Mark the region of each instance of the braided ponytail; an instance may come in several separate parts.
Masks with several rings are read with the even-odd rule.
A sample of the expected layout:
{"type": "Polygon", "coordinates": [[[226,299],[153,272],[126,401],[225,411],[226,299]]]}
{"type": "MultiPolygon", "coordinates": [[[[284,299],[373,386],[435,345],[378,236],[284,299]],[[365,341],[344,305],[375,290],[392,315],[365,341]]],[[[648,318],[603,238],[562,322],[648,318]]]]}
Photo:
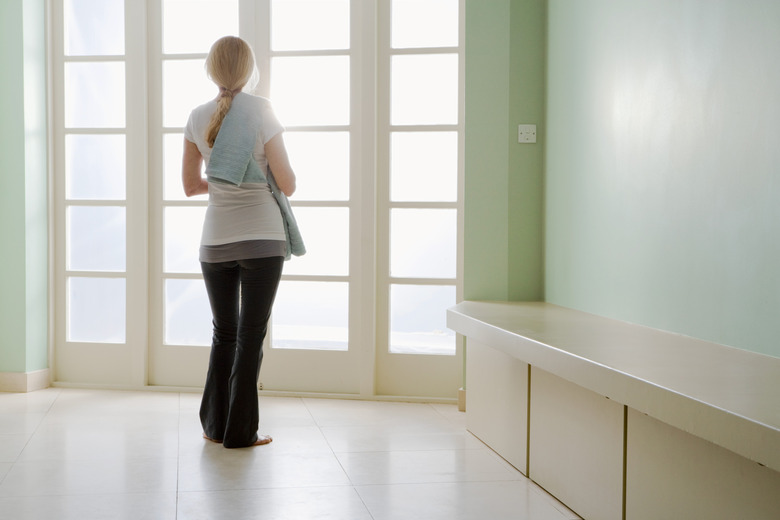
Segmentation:
{"type": "Polygon", "coordinates": [[[256,80],[257,72],[253,51],[245,41],[237,37],[227,36],[216,41],[212,46],[206,60],[207,75],[220,89],[220,95],[217,102],[217,109],[209,123],[206,133],[206,138],[209,148],[213,146],[222,123],[232,104],[233,97],[238,93],[252,80],[256,80]]]}

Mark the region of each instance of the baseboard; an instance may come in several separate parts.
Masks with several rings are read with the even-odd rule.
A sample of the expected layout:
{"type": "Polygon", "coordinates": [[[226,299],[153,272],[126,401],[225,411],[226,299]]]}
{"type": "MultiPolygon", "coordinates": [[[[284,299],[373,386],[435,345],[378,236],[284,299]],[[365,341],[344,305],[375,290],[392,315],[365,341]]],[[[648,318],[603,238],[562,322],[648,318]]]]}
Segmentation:
{"type": "Polygon", "coordinates": [[[23,393],[30,392],[50,387],[50,372],[49,368],[30,372],[0,372],[0,392],[8,392],[23,393]]]}

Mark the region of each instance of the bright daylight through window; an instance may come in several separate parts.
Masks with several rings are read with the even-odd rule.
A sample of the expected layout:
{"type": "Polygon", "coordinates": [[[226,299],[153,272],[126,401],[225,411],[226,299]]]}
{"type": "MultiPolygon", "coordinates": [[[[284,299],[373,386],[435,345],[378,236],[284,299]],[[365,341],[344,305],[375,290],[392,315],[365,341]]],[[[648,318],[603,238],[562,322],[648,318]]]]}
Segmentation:
{"type": "Polygon", "coordinates": [[[261,79],[254,94],[270,98],[285,131],[284,137],[299,184],[291,201],[309,253],[286,262],[269,333],[268,357],[297,359],[295,352],[364,354],[367,348],[389,355],[418,354],[445,358],[458,353],[455,335],[445,325],[445,309],[456,302],[458,290],[462,160],[462,71],[461,4],[460,0],[106,0],[54,0],[53,21],[62,38],[53,44],[55,118],[55,209],[62,222],[56,229],[56,301],[64,317],[58,328],[57,348],[62,356],[85,355],[104,343],[128,347],[122,359],[140,359],[133,349],[148,349],[149,380],[159,384],[185,384],[184,365],[198,366],[211,339],[211,317],[197,255],[207,196],[184,197],[180,181],[183,128],[191,109],[215,97],[215,87],[206,76],[203,64],[211,43],[224,34],[240,35],[254,47],[261,79]],[[179,364],[179,372],[157,371],[155,364],[179,364]]]}

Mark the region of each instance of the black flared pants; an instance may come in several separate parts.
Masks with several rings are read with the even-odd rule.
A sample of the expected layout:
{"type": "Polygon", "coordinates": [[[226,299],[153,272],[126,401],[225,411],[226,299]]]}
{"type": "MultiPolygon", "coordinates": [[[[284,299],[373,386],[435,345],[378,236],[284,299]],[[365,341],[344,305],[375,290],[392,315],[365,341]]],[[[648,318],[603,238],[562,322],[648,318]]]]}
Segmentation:
{"type": "Polygon", "coordinates": [[[213,316],[213,335],[209,367],[200,410],[200,417],[204,433],[209,438],[222,441],[225,448],[238,448],[252,445],[256,440],[259,419],[257,389],[257,383],[263,355],[262,344],[265,337],[273,303],[281,276],[284,257],[263,258],[216,263],[201,263],[202,270],[213,316]]]}

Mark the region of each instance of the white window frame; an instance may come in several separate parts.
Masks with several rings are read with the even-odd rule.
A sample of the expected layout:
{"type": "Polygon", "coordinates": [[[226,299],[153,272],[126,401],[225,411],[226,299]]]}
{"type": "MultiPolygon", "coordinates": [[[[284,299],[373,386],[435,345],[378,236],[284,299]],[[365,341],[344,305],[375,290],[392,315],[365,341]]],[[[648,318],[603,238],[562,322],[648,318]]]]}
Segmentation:
{"type": "MultiPolygon", "coordinates": [[[[365,398],[380,395],[423,395],[416,390],[406,391],[402,385],[390,384],[400,371],[411,379],[429,378],[444,357],[459,368],[441,379],[450,388],[455,378],[459,383],[452,389],[434,393],[435,397],[452,396],[459,385],[463,348],[459,337],[454,356],[425,356],[389,353],[389,290],[392,283],[455,285],[457,301],[462,299],[463,260],[464,98],[464,0],[459,0],[459,46],[445,50],[459,55],[459,114],[457,124],[420,127],[392,127],[389,120],[390,56],[397,54],[421,54],[443,51],[439,49],[390,49],[390,4],[388,0],[352,0],[351,46],[352,80],[350,136],[350,197],[347,203],[296,202],[298,206],[347,206],[350,211],[350,273],[346,277],[284,275],[283,280],[349,281],[350,291],[350,349],[356,349],[359,382],[357,393],[365,398]],[[452,203],[391,203],[389,189],[390,136],[393,130],[456,130],[458,134],[458,199],[452,203]],[[455,279],[391,279],[389,264],[390,243],[389,222],[392,207],[451,208],[457,210],[457,262],[455,279]]],[[[161,294],[163,275],[162,218],[162,135],[169,130],[162,127],[162,94],[149,92],[162,84],[160,61],[161,14],[161,0],[125,0],[126,32],[125,56],[117,57],[126,63],[126,126],[124,130],[95,129],[94,133],[125,133],[126,140],[127,195],[127,273],[82,273],[89,276],[124,276],[127,284],[127,323],[125,344],[74,344],[66,341],[65,279],[74,273],[65,270],[65,213],[69,204],[64,195],[64,135],[93,131],[64,129],[64,61],[89,61],[94,58],[63,58],[62,0],[49,0],[52,164],[54,179],[52,189],[52,222],[53,277],[51,291],[54,313],[52,366],[55,382],[139,388],[150,384],[150,349],[153,342],[162,341],[163,304],[161,294]]],[[[240,34],[254,33],[252,28],[269,26],[268,1],[240,0],[240,34]]],[[[296,55],[292,52],[272,53],[267,39],[251,39],[261,71],[269,71],[271,55],[296,55]]],[[[202,205],[202,201],[183,201],[165,205],[202,205]]],[[[117,205],[112,203],[78,201],[79,205],[117,205]]],[[[199,275],[164,275],[168,278],[199,278],[199,275]]]]}

